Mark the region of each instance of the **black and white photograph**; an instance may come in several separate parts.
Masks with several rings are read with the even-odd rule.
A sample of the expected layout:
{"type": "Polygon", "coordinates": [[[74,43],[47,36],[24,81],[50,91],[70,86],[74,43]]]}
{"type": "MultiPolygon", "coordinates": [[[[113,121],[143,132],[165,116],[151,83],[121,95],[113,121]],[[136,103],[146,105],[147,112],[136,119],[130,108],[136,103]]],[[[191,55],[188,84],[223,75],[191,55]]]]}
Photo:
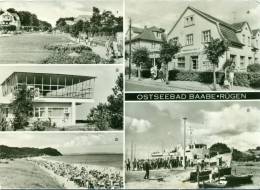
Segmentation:
{"type": "Polygon", "coordinates": [[[127,0],[125,12],[125,49],[126,53],[125,62],[126,84],[126,91],[255,91],[259,90],[260,84],[260,53],[259,49],[260,45],[260,1],[256,0],[221,0],[217,1],[207,0],[197,0],[193,1],[185,0],[174,0],[170,1],[166,0],[127,0]]]}
{"type": "Polygon", "coordinates": [[[121,189],[124,187],[123,176],[123,137],[122,133],[56,133],[23,133],[17,134],[9,132],[0,134],[0,188],[7,189],[40,189],[44,188],[49,189],[77,189],[81,188],[88,189],[121,189]]]}
{"type": "Polygon", "coordinates": [[[106,64],[123,63],[123,0],[55,0],[0,0],[0,63],[3,64],[106,64]]]}
{"type": "Polygon", "coordinates": [[[187,189],[210,188],[258,189],[260,185],[260,144],[259,140],[260,132],[259,128],[260,101],[245,101],[243,102],[235,101],[221,102],[150,102],[126,103],[125,124],[126,141],[125,144],[126,188],[131,189],[168,189],[187,189]]]}
{"type": "Polygon", "coordinates": [[[0,94],[0,131],[7,131],[88,131],[123,130],[123,78],[122,67],[114,65],[106,66],[97,66],[85,65],[76,66],[72,65],[62,66],[55,65],[51,66],[45,65],[39,66],[1,66],[0,85],[1,83],[0,94]]]}

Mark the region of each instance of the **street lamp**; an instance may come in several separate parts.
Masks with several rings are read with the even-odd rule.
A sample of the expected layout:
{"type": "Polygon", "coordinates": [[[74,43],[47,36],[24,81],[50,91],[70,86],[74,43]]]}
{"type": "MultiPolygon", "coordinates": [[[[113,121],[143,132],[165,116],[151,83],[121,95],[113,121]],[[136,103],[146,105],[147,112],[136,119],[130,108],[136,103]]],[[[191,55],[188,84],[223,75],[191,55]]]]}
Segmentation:
{"type": "Polygon", "coordinates": [[[183,165],[185,171],[186,168],[186,161],[185,157],[186,145],[186,125],[187,117],[183,117],[184,125],[184,132],[183,147],[184,147],[183,150],[183,162],[184,164],[183,165]]]}

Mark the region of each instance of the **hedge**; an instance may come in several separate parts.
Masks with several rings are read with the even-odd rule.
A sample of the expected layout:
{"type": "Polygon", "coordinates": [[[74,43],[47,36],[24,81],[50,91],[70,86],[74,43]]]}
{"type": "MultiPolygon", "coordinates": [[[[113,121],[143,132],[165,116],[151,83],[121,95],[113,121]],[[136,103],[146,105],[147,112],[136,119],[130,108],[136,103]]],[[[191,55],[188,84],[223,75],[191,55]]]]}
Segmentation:
{"type": "MultiPolygon", "coordinates": [[[[174,70],[170,70],[169,73],[169,80],[191,81],[196,81],[209,84],[213,83],[213,76],[212,72],[200,72],[188,71],[174,70]]],[[[236,72],[234,75],[234,85],[237,86],[252,87],[256,88],[260,87],[260,73],[252,72],[236,72]]],[[[216,72],[216,76],[217,82],[218,84],[222,85],[224,81],[224,73],[222,72],[216,72]]]]}
{"type": "MultiPolygon", "coordinates": [[[[213,73],[211,72],[202,72],[188,71],[174,70],[170,70],[169,73],[169,80],[173,80],[188,81],[196,81],[204,83],[208,83],[209,84],[213,83],[213,73]]],[[[223,84],[224,80],[224,73],[222,72],[216,72],[216,75],[217,83],[222,84],[223,84]]]]}

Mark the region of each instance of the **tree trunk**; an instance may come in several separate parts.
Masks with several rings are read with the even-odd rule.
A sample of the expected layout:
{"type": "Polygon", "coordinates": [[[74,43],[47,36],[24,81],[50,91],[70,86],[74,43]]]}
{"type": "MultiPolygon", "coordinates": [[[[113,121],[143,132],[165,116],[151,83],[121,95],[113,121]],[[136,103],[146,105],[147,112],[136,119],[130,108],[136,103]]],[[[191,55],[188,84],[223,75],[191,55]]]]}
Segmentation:
{"type": "Polygon", "coordinates": [[[217,90],[216,85],[216,73],[215,68],[216,70],[215,66],[216,67],[214,63],[213,66],[213,91],[216,91],[217,90]]]}
{"type": "Polygon", "coordinates": [[[141,78],[141,63],[138,67],[138,79],[140,82],[141,78]]]}
{"type": "Polygon", "coordinates": [[[166,84],[169,84],[169,74],[168,67],[168,63],[166,63],[166,69],[165,80],[166,84]]]}

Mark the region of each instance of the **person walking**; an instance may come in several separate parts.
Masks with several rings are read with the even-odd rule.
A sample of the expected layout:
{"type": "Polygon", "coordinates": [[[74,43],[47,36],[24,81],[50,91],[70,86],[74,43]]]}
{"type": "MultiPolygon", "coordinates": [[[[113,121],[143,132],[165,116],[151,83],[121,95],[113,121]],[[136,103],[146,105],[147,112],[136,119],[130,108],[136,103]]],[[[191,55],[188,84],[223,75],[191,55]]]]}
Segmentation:
{"type": "Polygon", "coordinates": [[[150,167],[149,158],[145,163],[144,170],[145,168],[145,174],[144,179],[149,179],[149,175],[150,167]]]}

